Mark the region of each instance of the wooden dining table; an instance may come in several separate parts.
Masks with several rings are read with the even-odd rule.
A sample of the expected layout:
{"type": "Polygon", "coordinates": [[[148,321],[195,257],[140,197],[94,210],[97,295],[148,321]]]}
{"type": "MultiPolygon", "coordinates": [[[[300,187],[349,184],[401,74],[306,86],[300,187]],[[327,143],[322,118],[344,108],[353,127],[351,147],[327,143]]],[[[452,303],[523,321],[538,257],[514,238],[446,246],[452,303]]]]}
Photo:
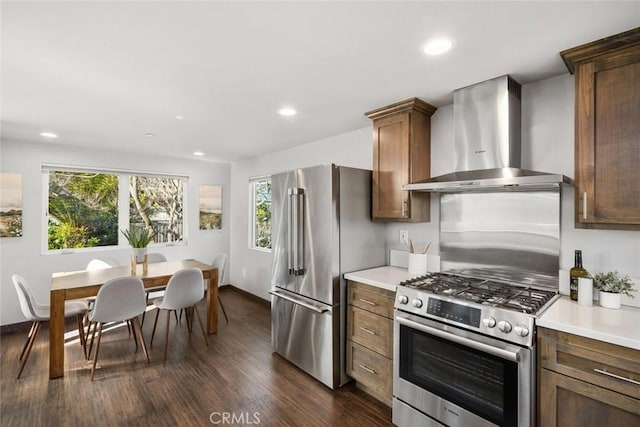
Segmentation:
{"type": "MultiPolygon", "coordinates": [[[[64,376],[64,338],[65,322],[64,311],[65,301],[96,296],[101,286],[109,280],[117,277],[132,276],[131,266],[124,266],[88,271],[60,272],[52,274],[50,297],[50,340],[49,375],[50,379],[58,378],[64,376]]],[[[183,260],[155,263],[149,263],[145,274],[141,265],[138,266],[135,276],[141,278],[145,288],[153,288],[166,286],[173,273],[185,268],[199,268],[203,273],[204,278],[207,283],[207,334],[213,334],[217,332],[218,300],[218,269],[207,264],[194,260],[183,260]]]]}

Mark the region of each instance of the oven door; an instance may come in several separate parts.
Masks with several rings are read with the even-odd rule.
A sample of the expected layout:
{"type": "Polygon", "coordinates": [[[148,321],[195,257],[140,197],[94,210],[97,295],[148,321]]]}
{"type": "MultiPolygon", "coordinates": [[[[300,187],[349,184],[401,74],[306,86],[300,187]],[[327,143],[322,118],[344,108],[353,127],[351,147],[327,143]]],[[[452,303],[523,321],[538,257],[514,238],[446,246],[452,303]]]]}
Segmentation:
{"type": "Polygon", "coordinates": [[[534,350],[506,343],[492,338],[428,319],[396,311],[394,326],[394,376],[393,381],[394,403],[394,423],[400,426],[407,405],[439,422],[451,427],[460,426],[534,426],[535,389],[534,372],[534,350]],[[396,405],[399,411],[396,417],[396,405]]]}

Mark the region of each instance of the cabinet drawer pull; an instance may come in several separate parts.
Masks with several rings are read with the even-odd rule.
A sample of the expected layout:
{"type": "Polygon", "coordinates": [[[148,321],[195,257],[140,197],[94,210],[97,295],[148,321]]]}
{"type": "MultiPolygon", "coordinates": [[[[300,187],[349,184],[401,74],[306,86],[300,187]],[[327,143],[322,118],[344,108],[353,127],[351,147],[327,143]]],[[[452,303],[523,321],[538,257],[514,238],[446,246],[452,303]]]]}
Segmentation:
{"type": "Polygon", "coordinates": [[[361,298],[359,298],[359,302],[360,301],[367,304],[374,306],[378,305],[374,302],[361,298]]]}
{"type": "Polygon", "coordinates": [[[375,331],[369,329],[364,327],[360,327],[358,328],[368,333],[373,335],[377,335],[375,331]]]}
{"type": "Polygon", "coordinates": [[[370,368],[365,365],[361,364],[358,365],[358,366],[368,372],[372,374],[376,374],[376,371],[370,368]]]}
{"type": "Polygon", "coordinates": [[[635,380],[631,378],[628,378],[608,372],[605,370],[594,368],[594,371],[601,374],[620,380],[631,383],[632,384],[640,386],[640,382],[635,380]]]}
{"type": "Polygon", "coordinates": [[[587,218],[587,203],[588,201],[587,196],[587,192],[583,192],[583,219],[586,220],[587,218]]]}

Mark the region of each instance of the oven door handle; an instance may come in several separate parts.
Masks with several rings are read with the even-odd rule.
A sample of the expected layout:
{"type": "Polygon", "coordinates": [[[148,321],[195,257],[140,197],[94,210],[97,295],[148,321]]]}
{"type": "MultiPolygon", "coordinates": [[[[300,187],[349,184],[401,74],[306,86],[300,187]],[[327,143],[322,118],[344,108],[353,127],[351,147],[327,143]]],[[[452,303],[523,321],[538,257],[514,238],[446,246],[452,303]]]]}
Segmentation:
{"type": "Polygon", "coordinates": [[[396,319],[399,323],[408,327],[422,331],[445,339],[495,356],[509,361],[518,362],[520,358],[519,351],[514,352],[496,347],[467,338],[463,337],[425,325],[416,322],[400,316],[396,315],[396,319]]]}

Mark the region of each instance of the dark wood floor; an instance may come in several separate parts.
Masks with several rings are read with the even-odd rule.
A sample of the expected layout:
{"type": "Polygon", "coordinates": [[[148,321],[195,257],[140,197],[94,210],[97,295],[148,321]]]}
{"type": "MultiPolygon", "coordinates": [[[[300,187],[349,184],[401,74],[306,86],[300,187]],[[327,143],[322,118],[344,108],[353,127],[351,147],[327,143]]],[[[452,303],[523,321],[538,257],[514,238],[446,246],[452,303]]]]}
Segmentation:
{"type": "MultiPolygon", "coordinates": [[[[164,335],[157,335],[150,351],[151,365],[147,364],[141,351],[135,352],[135,346],[125,327],[120,327],[103,336],[95,382],[90,382],[90,364],[82,356],[79,344],[70,341],[65,348],[65,378],[48,381],[48,328],[42,328],[21,379],[16,381],[18,359],[25,337],[25,332],[4,333],[1,338],[1,363],[0,426],[101,425],[238,425],[287,426],[328,426],[341,425],[375,427],[391,425],[391,410],[354,387],[352,383],[337,390],[331,390],[272,352],[270,345],[270,316],[268,306],[252,299],[230,287],[221,288],[221,297],[231,321],[226,324],[220,312],[219,332],[211,337],[207,348],[198,327],[194,324],[194,334],[190,339],[184,320],[179,327],[175,327],[175,319],[171,324],[168,361],[163,363],[164,335]],[[227,423],[222,421],[227,412],[227,423]]],[[[143,327],[145,338],[149,345],[155,312],[150,312],[143,327]]],[[[164,332],[164,323],[160,321],[158,327],[164,332]]],[[[68,324],[67,331],[73,331],[73,324],[68,324]]],[[[202,303],[201,314],[206,309],[202,303]]]]}

